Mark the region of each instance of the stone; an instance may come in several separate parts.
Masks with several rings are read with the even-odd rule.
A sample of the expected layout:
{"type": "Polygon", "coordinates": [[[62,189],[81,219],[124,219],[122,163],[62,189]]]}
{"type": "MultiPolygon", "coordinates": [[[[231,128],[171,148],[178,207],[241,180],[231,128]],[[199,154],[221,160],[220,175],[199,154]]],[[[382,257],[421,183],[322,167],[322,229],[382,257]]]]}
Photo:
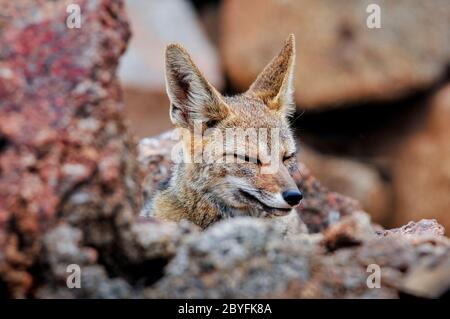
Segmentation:
{"type": "Polygon", "coordinates": [[[375,237],[375,232],[371,223],[370,217],[365,212],[354,212],[351,216],[346,216],[338,223],[332,225],[323,232],[324,237],[323,244],[328,250],[333,251],[345,247],[359,246],[364,240],[370,237],[368,236],[375,237]]]}
{"type": "Polygon", "coordinates": [[[262,297],[278,293],[286,289],[290,280],[306,281],[310,277],[308,262],[311,247],[307,245],[294,245],[290,242],[281,240],[271,224],[254,218],[237,218],[217,223],[200,235],[192,238],[184,246],[179,249],[177,254],[168,266],[166,276],[143,294],[148,297],[171,298],[249,298],[262,297]]]}
{"type": "Polygon", "coordinates": [[[65,23],[67,14],[66,7],[74,1],[22,1],[18,2],[0,1],[2,9],[0,63],[0,190],[0,281],[4,282],[13,297],[26,296],[35,283],[29,271],[41,255],[44,233],[62,220],[84,232],[84,244],[106,249],[118,243],[107,230],[115,224],[104,223],[105,219],[131,221],[140,207],[140,181],[133,142],[121,119],[122,104],[115,74],[119,58],[124,51],[130,34],[122,2],[118,0],[96,1],[78,1],[83,17],[81,29],[69,29],[65,23]]]}
{"type": "Polygon", "coordinates": [[[450,256],[447,250],[447,254],[442,257],[440,262],[436,264],[435,260],[433,258],[423,261],[414,267],[405,279],[401,288],[400,287],[401,292],[414,296],[425,298],[441,298],[450,293],[450,279],[448,275],[448,270],[450,266],[450,256]]]}
{"type": "Polygon", "coordinates": [[[295,33],[297,43],[296,92],[295,96],[297,104],[301,109],[322,109],[371,101],[383,101],[398,98],[406,95],[412,91],[428,88],[443,76],[450,59],[450,46],[447,41],[450,36],[450,8],[446,0],[426,1],[415,0],[389,1],[378,0],[370,1],[351,0],[343,3],[331,0],[288,0],[284,1],[268,0],[261,4],[259,0],[246,1],[233,0],[224,2],[222,9],[222,19],[220,47],[226,71],[233,85],[239,90],[245,90],[261,70],[275,54],[289,33],[295,33]],[[370,14],[366,12],[368,4],[376,4],[380,7],[381,17],[381,29],[367,27],[367,20],[370,14]]]}
{"type": "Polygon", "coordinates": [[[409,235],[430,236],[435,237],[444,236],[445,230],[443,226],[438,223],[435,219],[431,220],[422,219],[418,222],[410,222],[402,227],[386,230],[379,233],[385,236],[389,236],[394,234],[409,235]]]}
{"type": "Polygon", "coordinates": [[[392,219],[393,204],[391,184],[383,180],[377,170],[373,165],[361,162],[351,158],[340,157],[335,155],[322,154],[304,145],[300,149],[300,159],[310,170],[313,175],[326,187],[330,190],[334,191],[358,200],[364,210],[369,213],[375,222],[385,225],[388,221],[392,219]]]}
{"type": "Polygon", "coordinates": [[[446,228],[450,229],[450,199],[448,195],[450,191],[450,145],[448,141],[450,134],[448,122],[450,115],[450,86],[448,85],[437,92],[429,101],[427,107],[428,111],[424,116],[421,122],[405,139],[390,155],[392,159],[393,190],[395,194],[396,217],[395,224],[400,225],[412,220],[417,220],[422,218],[435,219],[446,228]]]}
{"type": "MultiPolygon", "coordinates": [[[[447,265],[441,261],[443,252],[449,251],[450,241],[441,241],[434,249],[424,250],[427,243],[415,241],[418,234],[385,236],[379,236],[370,224],[370,220],[366,214],[359,213],[346,217],[325,231],[324,237],[308,234],[303,234],[283,240],[272,224],[256,218],[240,217],[218,222],[203,232],[193,234],[179,248],[176,255],[169,263],[162,278],[152,286],[145,289],[142,296],[149,298],[342,298],[397,298],[417,264],[431,260],[441,267],[447,265]],[[368,286],[368,277],[373,271],[369,269],[379,269],[381,280],[377,289],[373,289],[368,286]],[[351,237],[355,239],[351,245],[339,239],[351,237]]],[[[446,284],[449,279],[448,273],[440,272],[446,284]]],[[[430,286],[436,286],[436,281],[428,282],[426,276],[423,280],[430,286]]]]}

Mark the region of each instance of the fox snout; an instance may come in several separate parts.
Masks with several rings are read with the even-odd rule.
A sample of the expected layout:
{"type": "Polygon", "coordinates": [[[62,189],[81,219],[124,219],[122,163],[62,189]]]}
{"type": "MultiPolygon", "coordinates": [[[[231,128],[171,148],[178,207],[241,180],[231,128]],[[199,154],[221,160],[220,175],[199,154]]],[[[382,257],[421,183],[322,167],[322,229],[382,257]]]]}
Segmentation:
{"type": "MultiPolygon", "coordinates": [[[[257,207],[265,212],[275,216],[282,216],[290,212],[293,208],[299,204],[303,197],[303,195],[292,180],[292,183],[285,183],[284,187],[276,183],[272,184],[260,183],[243,178],[235,177],[228,177],[227,179],[230,184],[230,189],[234,188],[238,191],[237,196],[250,207],[257,207]]],[[[274,178],[271,182],[275,182],[274,178]]],[[[269,178],[266,175],[265,179],[269,178]]]]}
{"type": "Polygon", "coordinates": [[[282,192],[282,196],[285,202],[286,201],[290,206],[294,206],[298,205],[303,198],[303,194],[297,189],[299,188],[291,189],[288,189],[282,192]]]}
{"type": "Polygon", "coordinates": [[[259,175],[255,182],[256,186],[260,188],[265,190],[269,193],[275,194],[274,199],[276,198],[280,203],[279,205],[283,204],[287,204],[291,207],[297,206],[303,198],[303,195],[298,188],[295,182],[291,176],[288,170],[284,165],[280,165],[276,174],[270,176],[264,175],[259,175]]]}
{"type": "Polygon", "coordinates": [[[296,206],[300,203],[303,198],[302,192],[295,186],[285,189],[278,193],[273,193],[261,190],[260,192],[266,194],[263,197],[263,202],[265,198],[269,205],[269,206],[281,208],[292,208],[296,206]]]}

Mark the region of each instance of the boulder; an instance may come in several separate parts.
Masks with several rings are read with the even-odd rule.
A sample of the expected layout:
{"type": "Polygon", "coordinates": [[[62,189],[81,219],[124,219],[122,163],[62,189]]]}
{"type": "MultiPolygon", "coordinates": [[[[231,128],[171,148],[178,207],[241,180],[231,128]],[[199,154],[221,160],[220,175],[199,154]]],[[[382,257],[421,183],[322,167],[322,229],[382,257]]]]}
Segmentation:
{"type": "Polygon", "coordinates": [[[301,282],[306,282],[310,278],[309,261],[313,246],[307,239],[294,243],[282,240],[271,224],[252,218],[237,218],[227,221],[218,223],[200,235],[191,237],[184,246],[180,247],[177,254],[168,265],[165,277],[145,292],[146,297],[171,298],[255,298],[268,297],[286,290],[290,281],[295,280],[301,282]]]}
{"type": "Polygon", "coordinates": [[[397,225],[419,218],[435,218],[447,228],[450,227],[450,145],[449,141],[450,133],[449,121],[450,117],[450,85],[447,85],[435,94],[427,104],[428,113],[422,119],[422,124],[417,126],[415,130],[391,153],[392,164],[393,187],[395,194],[395,205],[397,210],[396,221],[397,225]]]}
{"type": "Polygon", "coordinates": [[[133,143],[121,119],[122,104],[115,72],[119,58],[124,51],[130,34],[122,0],[81,0],[76,2],[80,6],[82,17],[81,29],[66,27],[67,7],[74,1],[22,1],[18,2],[0,1],[2,9],[0,48],[0,239],[0,282],[4,283],[12,296],[24,298],[37,283],[29,271],[41,255],[44,233],[63,220],[84,233],[84,244],[106,251],[121,244],[121,240],[112,236],[118,228],[129,223],[136,215],[140,206],[140,190],[139,173],[133,143]]]}
{"type": "MultiPolygon", "coordinates": [[[[407,274],[417,263],[427,260],[440,264],[442,251],[449,251],[450,241],[446,238],[438,236],[433,249],[424,249],[430,245],[427,241],[419,241],[422,234],[403,236],[396,235],[380,237],[372,228],[366,214],[362,213],[345,217],[323,236],[306,234],[282,240],[272,224],[254,218],[237,218],[220,222],[210,227],[204,232],[193,235],[186,240],[169,263],[162,278],[152,286],[145,289],[143,295],[149,298],[352,298],[398,298],[407,274]],[[379,286],[374,287],[369,276],[375,270],[379,269],[379,286]],[[335,240],[354,236],[356,230],[356,236],[354,241],[335,240]]],[[[441,271],[447,285],[439,283],[440,294],[448,289],[449,276],[441,271]]],[[[434,289],[436,281],[427,282],[430,289],[434,289]]]]}
{"type": "Polygon", "coordinates": [[[391,184],[382,179],[377,169],[371,164],[361,162],[352,158],[339,157],[335,155],[322,154],[304,145],[300,149],[300,160],[310,169],[312,174],[325,186],[329,189],[355,199],[359,201],[363,209],[369,213],[374,221],[384,225],[393,218],[391,215],[393,210],[392,201],[392,189],[391,184]]]}
{"type": "Polygon", "coordinates": [[[296,34],[297,50],[295,93],[297,105],[303,109],[320,109],[370,101],[381,101],[400,97],[416,90],[428,88],[443,75],[450,59],[450,8],[446,0],[426,1],[414,0],[388,1],[384,0],[364,1],[354,0],[342,2],[330,0],[266,0],[262,2],[258,0],[243,1],[231,0],[223,3],[222,10],[221,42],[220,46],[226,71],[233,85],[240,90],[246,89],[260,71],[276,53],[284,39],[291,33],[296,34]],[[370,14],[366,11],[370,3],[379,5],[381,16],[381,28],[368,28],[367,23],[370,14]]]}

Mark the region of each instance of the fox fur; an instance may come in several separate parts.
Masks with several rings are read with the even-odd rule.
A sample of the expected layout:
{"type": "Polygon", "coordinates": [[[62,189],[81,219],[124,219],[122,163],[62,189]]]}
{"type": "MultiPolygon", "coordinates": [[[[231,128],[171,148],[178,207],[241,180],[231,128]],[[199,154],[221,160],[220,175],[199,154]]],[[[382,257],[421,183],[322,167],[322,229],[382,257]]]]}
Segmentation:
{"type": "MultiPolygon", "coordinates": [[[[170,117],[173,124],[177,127],[193,133],[195,120],[202,121],[202,131],[212,127],[225,133],[226,128],[238,128],[244,130],[248,128],[279,128],[279,152],[280,164],[275,174],[261,174],[261,163],[176,163],[171,178],[166,187],[155,194],[151,207],[154,216],[165,220],[178,221],[186,219],[204,228],[221,219],[236,216],[249,216],[269,218],[280,218],[279,216],[294,215],[298,219],[292,206],[284,201],[280,193],[287,189],[298,189],[291,175],[296,168],[296,145],[287,118],[294,111],[293,86],[295,55],[295,36],[290,35],[279,53],[263,70],[245,93],[229,97],[221,95],[205,78],[184,48],[178,44],[170,44],[166,50],[166,87],[170,102],[170,117]]],[[[210,136],[205,136],[200,143],[184,143],[181,151],[194,155],[212,143],[219,143],[210,136]]],[[[249,141],[247,157],[257,158],[261,155],[256,141],[249,141]]]]}

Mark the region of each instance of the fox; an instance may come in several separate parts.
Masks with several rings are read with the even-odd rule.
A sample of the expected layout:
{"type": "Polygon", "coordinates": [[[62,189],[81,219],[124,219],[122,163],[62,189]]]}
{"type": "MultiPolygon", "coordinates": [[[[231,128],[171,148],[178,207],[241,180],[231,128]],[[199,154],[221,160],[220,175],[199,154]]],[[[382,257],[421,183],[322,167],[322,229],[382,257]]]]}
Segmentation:
{"type": "Polygon", "coordinates": [[[264,218],[269,220],[289,216],[295,219],[300,219],[294,208],[300,204],[303,196],[292,176],[297,167],[297,154],[296,143],[288,121],[295,109],[294,94],[295,39],[292,33],[285,42],[280,52],[269,62],[246,92],[231,96],[223,96],[210,84],[198,68],[187,51],[179,44],[168,44],[165,53],[165,73],[166,89],[170,102],[170,118],[175,127],[189,133],[190,137],[182,140],[181,153],[195,156],[209,147],[222,146],[229,142],[218,141],[213,134],[203,136],[200,142],[192,142],[195,136],[212,128],[225,136],[227,130],[268,129],[277,129],[278,134],[275,138],[271,136],[267,143],[259,143],[253,138],[248,138],[244,152],[237,153],[235,147],[227,150],[221,155],[225,158],[234,160],[225,162],[214,159],[211,163],[182,161],[173,165],[171,178],[154,194],[151,205],[152,215],[159,219],[178,222],[185,219],[204,229],[222,219],[244,216],[264,218]],[[266,154],[270,151],[279,164],[269,173],[263,171],[268,164],[266,154]],[[272,147],[272,138],[276,140],[278,148],[272,147]]]}

